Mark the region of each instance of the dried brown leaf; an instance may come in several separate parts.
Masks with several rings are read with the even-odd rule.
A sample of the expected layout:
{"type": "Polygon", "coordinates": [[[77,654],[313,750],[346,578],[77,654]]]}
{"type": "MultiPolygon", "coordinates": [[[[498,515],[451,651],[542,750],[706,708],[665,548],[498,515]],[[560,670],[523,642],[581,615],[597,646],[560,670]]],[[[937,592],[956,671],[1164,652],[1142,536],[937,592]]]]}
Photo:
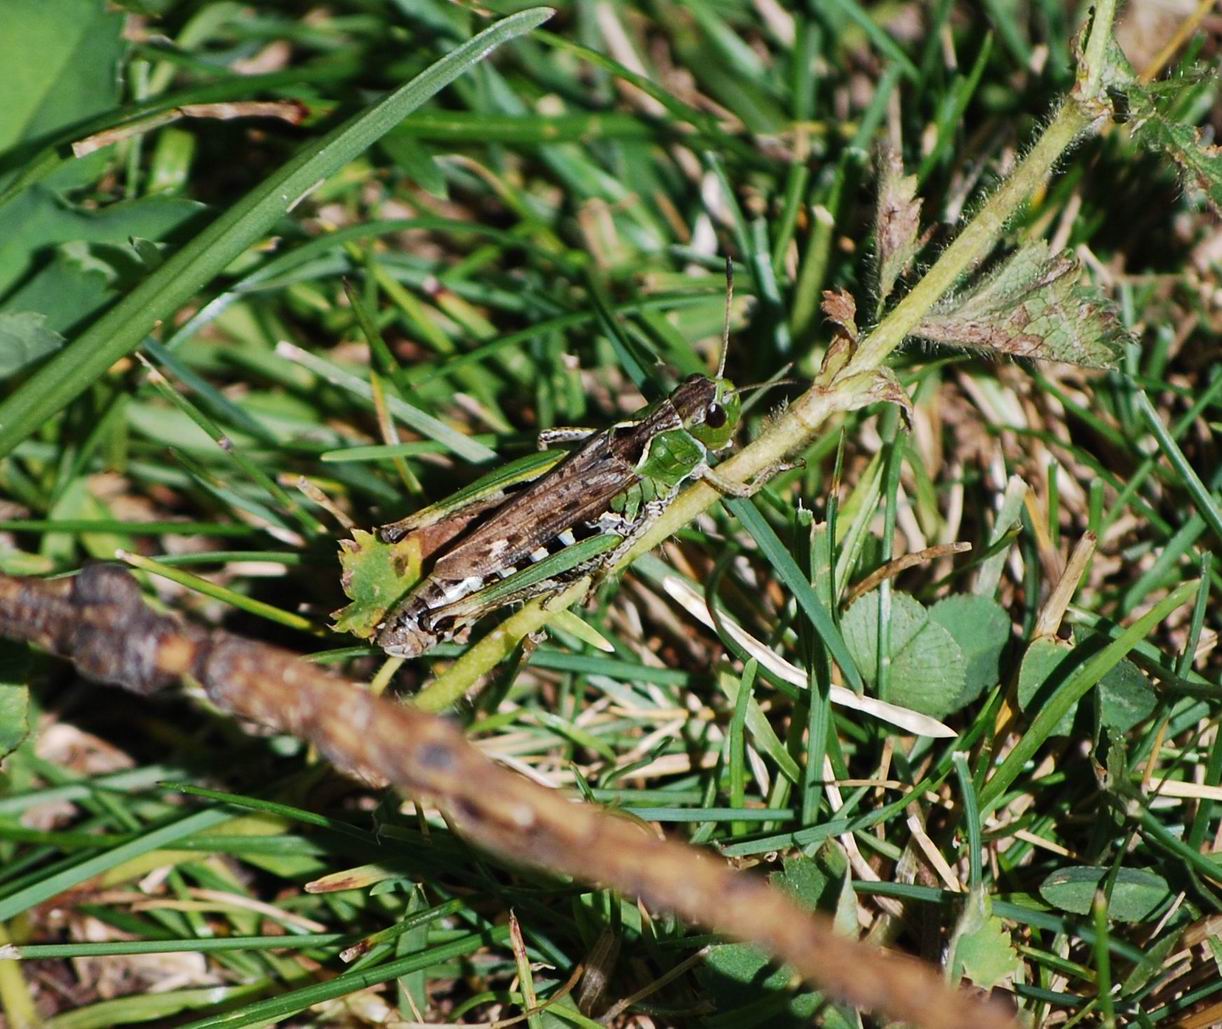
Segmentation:
{"type": "Polygon", "coordinates": [[[880,300],[886,300],[893,290],[896,282],[908,269],[920,248],[919,231],[922,202],[916,195],[918,182],[915,175],[904,176],[901,156],[893,149],[887,146],[880,154],[880,177],[875,232],[878,266],[878,287],[880,300]]]}

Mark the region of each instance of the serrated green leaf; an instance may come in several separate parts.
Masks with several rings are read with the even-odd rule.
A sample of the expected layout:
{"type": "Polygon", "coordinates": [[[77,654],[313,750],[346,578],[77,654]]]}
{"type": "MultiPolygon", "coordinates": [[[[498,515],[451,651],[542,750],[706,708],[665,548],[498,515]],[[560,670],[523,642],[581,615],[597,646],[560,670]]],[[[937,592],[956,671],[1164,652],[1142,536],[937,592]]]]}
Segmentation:
{"type": "MultiPolygon", "coordinates": [[[[965,692],[966,658],[954,637],[941,625],[931,620],[925,608],[911,596],[897,591],[892,593],[888,639],[891,664],[887,688],[880,694],[883,700],[938,718],[952,712],[965,692]]],[[[850,651],[867,682],[877,683],[879,596],[875,590],[856,601],[843,618],[841,628],[850,651]]]]}
{"type": "Polygon", "coordinates": [[[1007,980],[1019,980],[1023,971],[1023,964],[1001,919],[992,914],[989,896],[973,889],[955,932],[952,967],[957,975],[962,975],[986,991],[1007,980]]]}
{"type": "Polygon", "coordinates": [[[362,639],[370,638],[392,604],[420,580],[421,562],[418,543],[413,540],[392,544],[381,541],[373,534],[359,529],[353,531],[353,539],[340,541],[341,586],[353,602],[333,614],[335,631],[352,633],[362,639]]]}
{"type": "Polygon", "coordinates": [[[959,938],[956,953],[963,975],[974,984],[987,990],[1021,973],[1022,962],[1001,919],[996,916],[989,916],[982,926],[959,938]]]}
{"type": "Polygon", "coordinates": [[[1222,147],[1204,142],[1199,127],[1174,120],[1174,113],[1181,105],[1182,83],[1160,84],[1148,87],[1126,82],[1124,90],[1130,109],[1130,130],[1135,141],[1147,150],[1170,157],[1178,166],[1184,178],[1202,192],[1215,213],[1222,214],[1222,147]]]}
{"type": "Polygon", "coordinates": [[[1124,328],[1114,305],[1093,287],[1080,281],[1081,269],[1076,259],[1068,250],[1054,256],[1045,241],[1025,245],[1004,261],[998,269],[962,294],[942,301],[911,334],[936,342],[966,347],[988,353],[1065,362],[1096,368],[1114,368],[1131,336],[1124,328]]]}
{"type": "MultiPolygon", "coordinates": [[[[1140,922],[1149,920],[1172,896],[1165,878],[1146,869],[1121,868],[1118,873],[1109,899],[1108,914],[1111,919],[1124,922],[1140,922]]],[[[1040,896],[1049,904],[1057,909],[1085,916],[1091,911],[1096,891],[1102,887],[1109,874],[1109,869],[1096,866],[1071,866],[1054,872],[1045,878],[1039,888],[1040,896]]]]}
{"type": "Polygon", "coordinates": [[[46,315],[35,311],[0,312],[0,378],[8,377],[44,356],[60,348],[64,342],[63,337],[46,326],[46,315]]]}
{"type": "MultiPolygon", "coordinates": [[[[841,626],[846,642],[863,676],[868,683],[876,683],[878,676],[878,657],[877,634],[879,596],[877,591],[872,591],[857,600],[844,615],[841,626]]],[[[928,621],[928,614],[925,607],[908,594],[896,591],[892,593],[889,634],[892,656],[907,645],[928,621]]]]}
{"type": "Polygon", "coordinates": [[[956,640],[966,660],[963,693],[957,698],[956,709],[966,706],[997,683],[1000,675],[1000,657],[1010,637],[1012,623],[1004,608],[991,598],[967,594],[955,594],[939,601],[928,610],[930,619],[945,628],[956,640]]]}
{"type": "Polygon", "coordinates": [[[30,661],[29,650],[25,644],[8,641],[0,641],[0,762],[22,744],[29,733],[29,696],[26,682],[29,672],[30,661]]]}

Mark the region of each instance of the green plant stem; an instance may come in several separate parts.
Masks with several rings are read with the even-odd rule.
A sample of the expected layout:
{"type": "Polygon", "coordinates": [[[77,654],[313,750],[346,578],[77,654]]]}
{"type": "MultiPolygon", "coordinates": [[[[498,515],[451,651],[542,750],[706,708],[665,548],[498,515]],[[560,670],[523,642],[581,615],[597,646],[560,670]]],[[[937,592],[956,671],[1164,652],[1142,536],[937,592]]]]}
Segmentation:
{"type": "Polygon", "coordinates": [[[1089,99],[1094,99],[1099,94],[1103,73],[1106,67],[1108,46],[1112,37],[1111,30],[1116,11],[1116,0],[1095,0],[1091,29],[1083,59],[1082,66],[1085,71],[1084,96],[1089,99]]]}

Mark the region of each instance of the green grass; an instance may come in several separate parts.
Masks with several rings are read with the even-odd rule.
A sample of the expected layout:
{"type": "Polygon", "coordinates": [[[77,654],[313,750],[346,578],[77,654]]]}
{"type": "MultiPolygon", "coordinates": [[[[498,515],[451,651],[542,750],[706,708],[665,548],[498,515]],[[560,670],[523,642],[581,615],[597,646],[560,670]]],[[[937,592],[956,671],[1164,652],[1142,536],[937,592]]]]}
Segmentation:
{"type": "MultiPolygon", "coordinates": [[[[124,551],[154,604],[328,661],[353,677],[448,707],[487,752],[595,802],[751,864],[858,932],[999,986],[1033,1018],[1168,1025],[1219,1002],[1214,946],[1197,929],[1219,906],[1216,793],[1221,777],[1216,545],[1222,537],[1216,257],[1209,256],[1222,173],[1192,132],[1216,117],[1219,82],[1193,73],[1218,42],[1191,37],[1150,95],[1121,82],[1137,114],[1087,139],[1074,104],[1076,23],[1063,4],[813,5],[810,12],[736,0],[560,4],[553,18],[496,5],[497,23],[451,3],[339,0],[325,8],[149,0],[128,24],[96,0],[11,0],[4,63],[19,69],[0,137],[0,572],[57,576],[124,551]],[[613,423],[687,373],[711,370],[721,331],[724,254],[733,257],[737,295],[727,373],[737,382],[820,375],[836,328],[818,309],[825,289],[845,291],[857,305],[851,372],[887,363],[912,401],[911,426],[893,403],[846,404],[799,438],[803,461],[750,501],[691,496],[674,509],[671,542],[575,609],[613,648],[598,652],[559,623],[479,680],[454,642],[399,668],[330,621],[343,603],[337,540],[438,501],[498,464],[531,453],[539,428],[613,423]],[[946,289],[971,295],[971,270],[1042,238],[1074,251],[1086,271],[1071,323],[1116,359],[1098,371],[901,343],[946,289]],[[913,259],[893,293],[880,286],[875,207],[884,142],[896,146],[922,205],[913,259]],[[916,738],[828,699],[835,683],[941,718],[956,738],[916,738]],[[267,117],[140,122],[186,105],[250,100],[302,104],[301,126],[267,117]],[[972,552],[927,557],[849,605],[852,586],[902,555],[956,540],[972,552]],[[666,586],[677,575],[702,590],[720,633],[702,627],[666,586]],[[70,143],[118,127],[119,143],[76,161],[70,143]],[[809,678],[798,686],[759,655],[772,651],[809,678]],[[1077,547],[1077,579],[1054,590],[1077,547]]],[[[191,689],[155,702],[82,682],[62,661],[4,642],[0,660],[0,933],[24,960],[0,963],[0,1005],[10,1024],[325,1024],[347,1018],[491,1022],[553,1000],[529,1025],[588,1025],[625,997],[658,1025],[807,1024],[820,1000],[747,947],[715,940],[616,894],[504,864],[464,843],[437,814],[338,776],[301,741],[234,724],[191,689]]],[[[747,477],[791,425],[801,386],[752,407],[739,442],[765,437],[736,467],[747,477]]],[[[1087,70],[1109,69],[1095,35],[1087,70]]],[[[1009,295],[1007,313],[1049,298],[1009,295]]]]}

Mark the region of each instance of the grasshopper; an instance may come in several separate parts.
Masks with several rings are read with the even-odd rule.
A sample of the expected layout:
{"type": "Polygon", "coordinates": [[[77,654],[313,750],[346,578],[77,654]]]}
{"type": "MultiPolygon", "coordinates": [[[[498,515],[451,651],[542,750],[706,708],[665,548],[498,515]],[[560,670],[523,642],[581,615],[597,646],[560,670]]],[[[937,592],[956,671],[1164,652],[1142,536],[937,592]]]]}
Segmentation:
{"type": "Polygon", "coordinates": [[[670,504],[684,485],[702,478],[729,495],[747,496],[758,487],[727,482],[710,467],[709,456],[729,446],[741,417],[740,392],[724,375],[732,285],[727,288],[726,325],[716,376],[690,375],[663,399],[605,430],[559,429],[539,434],[540,448],[559,442],[577,442],[578,447],[564,458],[551,451],[512,463],[445,501],[377,530],[383,542],[422,541],[421,553],[436,555],[428,574],[399,601],[376,629],[376,643],[393,656],[416,657],[438,642],[464,638],[474,621],[501,606],[556,592],[583,576],[596,577],[615,563],[670,504]]]}

